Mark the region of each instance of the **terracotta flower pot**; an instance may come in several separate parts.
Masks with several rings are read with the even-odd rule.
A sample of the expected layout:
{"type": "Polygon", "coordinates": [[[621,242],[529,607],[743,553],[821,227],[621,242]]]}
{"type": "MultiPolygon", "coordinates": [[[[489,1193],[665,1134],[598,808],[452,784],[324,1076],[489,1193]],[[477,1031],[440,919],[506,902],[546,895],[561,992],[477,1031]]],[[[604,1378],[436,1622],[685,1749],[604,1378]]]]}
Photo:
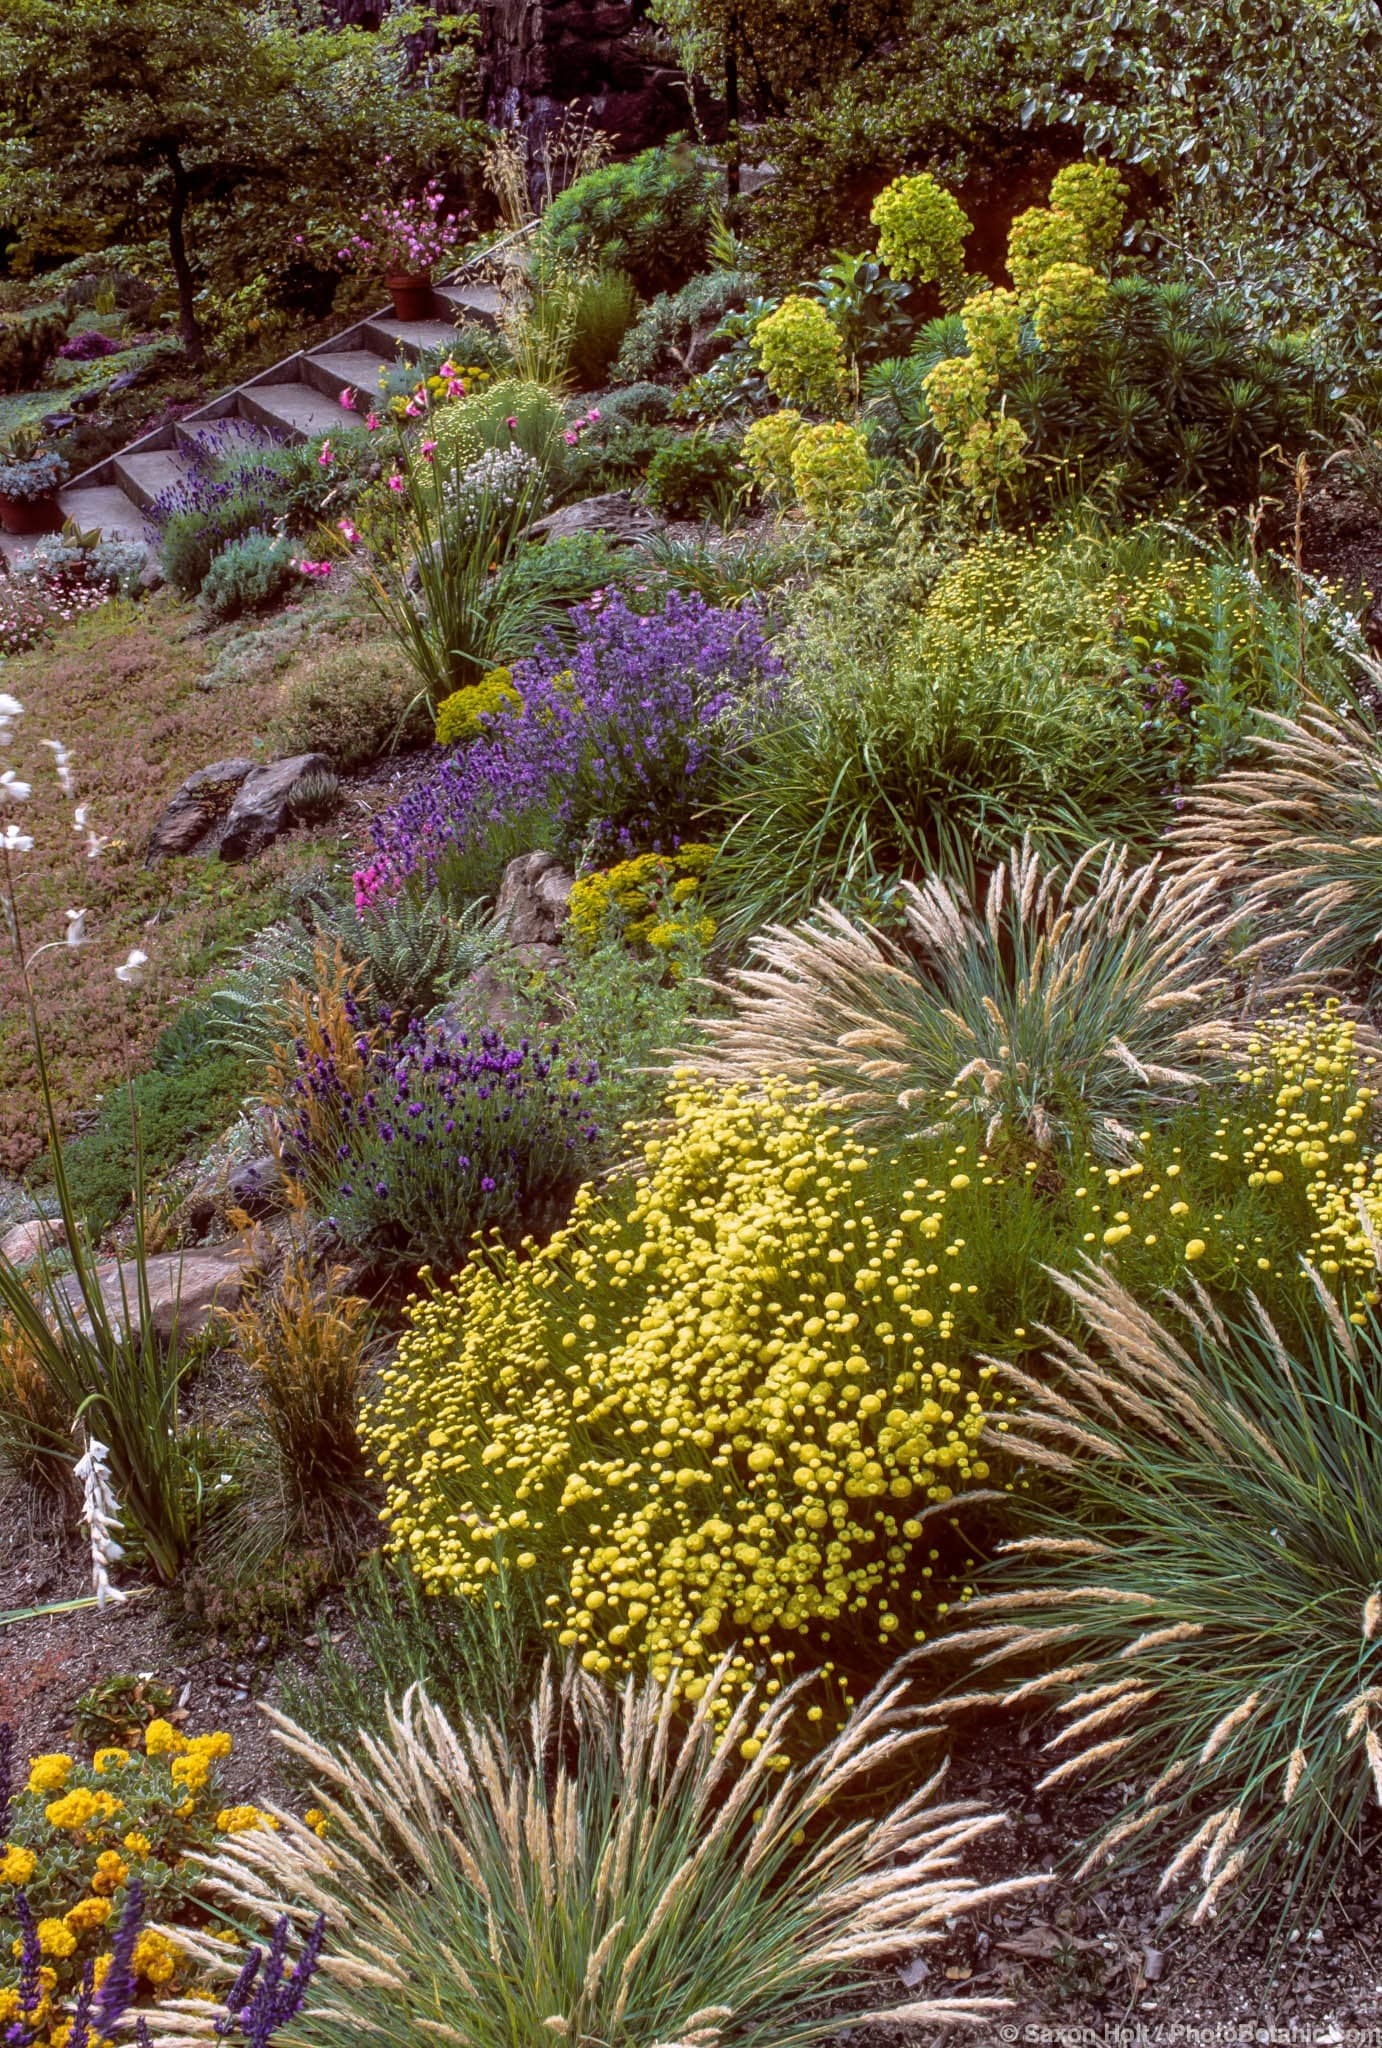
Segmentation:
{"type": "Polygon", "coordinates": [[[431,294],[430,271],[419,273],[388,273],[385,282],[393,302],[396,317],[403,321],[423,320],[431,316],[433,308],[431,294]]]}
{"type": "Polygon", "coordinates": [[[39,535],[60,531],[63,521],[55,493],[41,498],[16,498],[0,493],[0,528],[9,533],[17,535],[39,535]]]}

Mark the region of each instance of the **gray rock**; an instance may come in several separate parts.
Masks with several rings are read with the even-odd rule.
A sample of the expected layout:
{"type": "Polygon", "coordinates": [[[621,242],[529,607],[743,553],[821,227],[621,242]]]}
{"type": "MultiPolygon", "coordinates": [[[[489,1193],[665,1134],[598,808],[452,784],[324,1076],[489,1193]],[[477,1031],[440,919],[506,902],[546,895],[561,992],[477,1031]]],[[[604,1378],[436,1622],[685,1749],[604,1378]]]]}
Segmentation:
{"type": "Polygon", "coordinates": [[[496,921],[502,926],[508,948],[559,945],[574,879],[552,853],[537,851],[513,859],[505,869],[496,904],[496,921]]]}
{"type": "Polygon", "coordinates": [[[615,491],[598,495],[561,508],[532,523],[526,530],[526,538],[547,540],[587,531],[602,531],[614,540],[635,543],[645,539],[664,524],[645,508],[639,505],[628,491],[615,491]]]}
{"type": "Polygon", "coordinates": [[[164,858],[211,850],[243,784],[256,770],[252,759],[236,758],[215,762],[188,777],[162,812],[151,833],[146,858],[151,864],[164,858]]]}
{"type": "Polygon", "coordinates": [[[223,861],[240,861],[258,854],[293,823],[293,801],[299,786],[307,776],[331,773],[331,760],[323,753],[311,752],[279,760],[253,770],[240,784],[219,839],[219,854],[223,861]]]}
{"type": "Polygon", "coordinates": [[[66,1242],[66,1229],[61,1219],[50,1219],[39,1216],[13,1225],[0,1240],[0,1259],[12,1266],[24,1266],[34,1261],[41,1253],[66,1242]]]}
{"type": "MultiPolygon", "coordinates": [[[[184,1340],[201,1333],[217,1310],[236,1307],[257,1264],[253,1249],[237,1244],[150,1256],[146,1261],[151,1325],[156,1337],[167,1343],[175,1331],[184,1340]]],[[[95,1269],[108,1315],[117,1327],[124,1324],[127,1309],[132,1335],[139,1330],[139,1295],[137,1270],[132,1263],[103,1262],[95,1269]]],[[[75,1274],[56,1281],[80,1319],[84,1321],[82,1297],[75,1274]]]]}
{"type": "Polygon", "coordinates": [[[285,1187],[282,1172],[278,1160],[271,1152],[244,1161],[233,1169],[227,1179],[225,1189],[227,1203],[241,1209],[253,1219],[274,1213],[283,1206],[285,1187]]]}

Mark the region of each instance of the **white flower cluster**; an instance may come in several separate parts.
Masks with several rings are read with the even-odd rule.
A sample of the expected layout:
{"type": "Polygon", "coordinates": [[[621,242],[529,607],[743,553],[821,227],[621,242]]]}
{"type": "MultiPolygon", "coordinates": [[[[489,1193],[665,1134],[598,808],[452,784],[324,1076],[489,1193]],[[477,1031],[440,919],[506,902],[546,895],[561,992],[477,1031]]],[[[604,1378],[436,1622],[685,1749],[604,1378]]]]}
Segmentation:
{"type": "Polygon", "coordinates": [[[528,502],[535,518],[543,508],[539,500],[540,465],[519,446],[489,449],[467,467],[445,492],[448,508],[461,512],[468,520],[498,513],[509,514],[528,502]]]}
{"type": "Polygon", "coordinates": [[[94,1437],[88,1437],[86,1451],[72,1469],[83,1486],[82,1518],[89,1531],[92,1565],[92,1580],[98,1606],[123,1602],[128,1596],[109,1581],[109,1567],[124,1558],[123,1548],[111,1532],[121,1526],[119,1506],[110,1477],[108,1447],[94,1437]]]}

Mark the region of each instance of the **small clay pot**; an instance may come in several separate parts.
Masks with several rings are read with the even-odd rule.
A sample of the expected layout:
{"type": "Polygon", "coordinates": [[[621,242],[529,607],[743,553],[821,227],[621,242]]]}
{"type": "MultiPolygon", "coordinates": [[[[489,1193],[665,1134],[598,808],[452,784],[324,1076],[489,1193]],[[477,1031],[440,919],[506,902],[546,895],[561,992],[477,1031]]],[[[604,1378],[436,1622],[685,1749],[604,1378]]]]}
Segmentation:
{"type": "Polygon", "coordinates": [[[429,318],[433,311],[430,276],[430,271],[416,274],[392,273],[386,275],[385,282],[393,303],[395,315],[400,321],[417,321],[429,318]]]}

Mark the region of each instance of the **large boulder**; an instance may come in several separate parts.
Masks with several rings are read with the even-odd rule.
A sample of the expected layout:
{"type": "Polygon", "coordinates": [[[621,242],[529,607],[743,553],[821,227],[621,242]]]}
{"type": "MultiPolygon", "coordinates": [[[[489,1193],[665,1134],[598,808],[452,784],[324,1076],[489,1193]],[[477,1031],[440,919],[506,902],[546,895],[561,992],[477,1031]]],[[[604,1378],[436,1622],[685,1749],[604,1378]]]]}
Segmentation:
{"type": "Polygon", "coordinates": [[[189,776],[169,802],[155,824],[148,843],[147,859],[152,863],[167,857],[214,851],[222,827],[244,782],[257,771],[253,759],[236,758],[215,762],[189,776]]]}
{"type": "Polygon", "coordinates": [[[636,501],[628,491],[618,490],[597,495],[560,508],[531,523],[525,532],[529,539],[549,540],[589,531],[600,531],[614,541],[632,544],[645,539],[665,524],[636,501]]]}
{"type": "Polygon", "coordinates": [[[237,861],[254,857],[295,821],[294,801],[302,783],[310,776],[331,774],[331,762],[325,754],[312,752],[278,760],[256,769],[240,785],[219,840],[219,854],[223,861],[237,861]]]}
{"type": "Polygon", "coordinates": [[[12,1226],[0,1239],[0,1261],[16,1267],[33,1263],[41,1253],[51,1251],[66,1241],[66,1229],[61,1219],[36,1216],[12,1226]]]}
{"type": "Polygon", "coordinates": [[[559,946],[575,879],[551,852],[535,851],[511,860],[505,869],[496,904],[496,921],[502,926],[507,947],[514,949],[533,947],[559,946]]]}
{"type": "MultiPolygon", "coordinates": [[[[258,1262],[254,1248],[237,1243],[149,1257],[146,1261],[151,1326],[156,1336],[166,1344],[176,1332],[183,1341],[201,1333],[217,1310],[237,1307],[258,1262]]],[[[138,1334],[140,1314],[138,1272],[133,1263],[102,1262],[95,1270],[108,1316],[118,1328],[124,1325],[127,1312],[132,1335],[138,1334]]],[[[81,1321],[85,1321],[83,1298],[75,1274],[56,1281],[81,1321]]]]}

